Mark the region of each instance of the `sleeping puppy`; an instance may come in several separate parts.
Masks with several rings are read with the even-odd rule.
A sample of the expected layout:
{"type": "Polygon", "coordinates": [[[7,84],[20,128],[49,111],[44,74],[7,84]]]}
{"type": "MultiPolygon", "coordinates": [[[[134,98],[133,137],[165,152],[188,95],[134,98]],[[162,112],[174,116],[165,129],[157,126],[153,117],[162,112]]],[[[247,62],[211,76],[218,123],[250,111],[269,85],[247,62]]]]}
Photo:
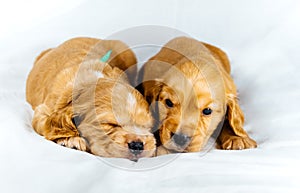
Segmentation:
{"type": "Polygon", "coordinates": [[[151,106],[152,112],[156,121],[153,133],[157,135],[158,155],[176,152],[196,152],[202,150],[212,135],[218,135],[218,141],[222,149],[239,149],[252,148],[256,147],[256,142],[250,138],[243,128],[244,120],[244,115],[238,103],[237,92],[233,79],[230,76],[230,63],[225,53],[218,48],[187,37],[179,37],[170,41],[153,57],[143,66],[139,74],[139,82],[142,83],[138,88],[151,106]]]}
{"type": "Polygon", "coordinates": [[[136,59],[132,51],[123,43],[119,41],[107,40],[101,40],[90,38],[76,38],[65,42],[56,48],[50,49],[45,51],[38,56],[27,80],[26,94],[27,100],[32,106],[34,113],[32,124],[35,131],[47,139],[67,147],[89,152],[104,157],[114,157],[127,158],[132,160],[136,160],[142,157],[148,157],[153,156],[156,146],[156,142],[151,130],[153,123],[148,104],[139,92],[129,85],[129,78],[126,76],[136,73],[135,65],[136,59]],[[107,51],[111,52],[111,56],[107,63],[103,61],[102,55],[108,58],[107,51]]]}

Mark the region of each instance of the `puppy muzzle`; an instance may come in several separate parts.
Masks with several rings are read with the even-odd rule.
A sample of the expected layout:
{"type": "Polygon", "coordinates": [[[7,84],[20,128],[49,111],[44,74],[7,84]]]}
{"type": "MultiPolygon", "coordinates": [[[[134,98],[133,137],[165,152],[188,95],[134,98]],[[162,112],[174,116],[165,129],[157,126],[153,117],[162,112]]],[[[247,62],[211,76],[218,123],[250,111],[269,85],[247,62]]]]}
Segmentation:
{"type": "Polygon", "coordinates": [[[177,134],[176,132],[174,135],[173,133],[172,139],[177,146],[182,147],[186,147],[190,141],[191,139],[190,137],[181,133],[177,134]]]}
{"type": "Polygon", "coordinates": [[[134,141],[129,143],[128,142],[128,147],[131,153],[135,155],[138,155],[142,153],[144,149],[144,145],[143,142],[138,142],[134,141]]]}

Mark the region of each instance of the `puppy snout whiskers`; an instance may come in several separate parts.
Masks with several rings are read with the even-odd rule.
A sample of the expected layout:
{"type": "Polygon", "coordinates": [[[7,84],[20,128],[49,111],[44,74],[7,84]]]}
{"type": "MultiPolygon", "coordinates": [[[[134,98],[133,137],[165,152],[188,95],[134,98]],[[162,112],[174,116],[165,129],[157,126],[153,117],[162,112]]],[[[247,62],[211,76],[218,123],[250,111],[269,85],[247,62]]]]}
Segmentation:
{"type": "Polygon", "coordinates": [[[184,146],[190,141],[190,137],[183,134],[179,134],[181,133],[177,134],[175,133],[172,138],[175,143],[179,146],[184,146]]]}
{"type": "Polygon", "coordinates": [[[128,143],[128,147],[131,153],[135,155],[141,154],[143,152],[144,148],[144,144],[141,142],[137,142],[133,141],[133,142],[128,143]]]}

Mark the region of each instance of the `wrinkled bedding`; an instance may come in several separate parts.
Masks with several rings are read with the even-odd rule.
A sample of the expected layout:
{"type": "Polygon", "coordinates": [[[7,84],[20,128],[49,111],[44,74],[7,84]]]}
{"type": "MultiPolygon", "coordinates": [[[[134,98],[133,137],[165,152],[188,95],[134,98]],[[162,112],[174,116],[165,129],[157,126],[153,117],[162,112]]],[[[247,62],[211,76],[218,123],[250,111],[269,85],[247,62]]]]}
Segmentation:
{"type": "MultiPolygon", "coordinates": [[[[154,192],[231,192],[273,192],[300,192],[300,130],[299,126],[300,114],[300,83],[299,79],[300,67],[300,57],[299,53],[300,43],[300,4],[297,0],[277,1],[239,1],[235,0],[221,1],[136,1],[124,1],[118,0],[98,2],[80,0],[61,3],[57,0],[40,4],[35,8],[29,6],[33,4],[23,5],[23,9],[15,9],[14,2],[3,7],[0,11],[10,8],[12,12],[1,16],[1,21],[18,14],[8,22],[4,23],[4,29],[0,34],[0,186],[0,192],[6,193],[61,192],[137,192],[141,193],[154,192]],[[258,143],[258,148],[239,151],[223,151],[213,147],[204,152],[170,155],[144,159],[134,162],[124,159],[100,158],[87,153],[61,147],[45,139],[34,132],[30,124],[33,112],[25,98],[25,90],[26,78],[32,66],[34,59],[42,50],[55,46],[71,37],[82,36],[105,38],[121,29],[145,24],[164,25],[181,30],[195,38],[219,46],[228,53],[232,63],[232,74],[239,90],[240,103],[246,117],[245,128],[258,143]]],[[[143,51],[143,53],[136,52],[141,63],[158,50],[143,51]]]]}

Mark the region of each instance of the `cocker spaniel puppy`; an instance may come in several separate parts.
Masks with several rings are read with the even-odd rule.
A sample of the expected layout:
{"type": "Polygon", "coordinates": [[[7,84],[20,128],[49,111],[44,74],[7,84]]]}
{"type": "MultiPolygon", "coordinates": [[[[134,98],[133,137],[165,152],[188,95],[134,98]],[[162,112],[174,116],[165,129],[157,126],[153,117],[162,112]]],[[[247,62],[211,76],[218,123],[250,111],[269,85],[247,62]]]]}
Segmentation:
{"type": "Polygon", "coordinates": [[[179,37],[170,41],[154,56],[143,66],[139,74],[139,82],[142,83],[138,88],[147,100],[151,107],[156,123],[153,131],[157,137],[158,151],[157,155],[175,152],[196,152],[202,150],[212,135],[219,134],[218,140],[222,149],[239,149],[252,148],[256,147],[256,142],[250,138],[243,128],[244,120],[244,115],[238,103],[238,100],[236,87],[230,75],[230,63],[225,53],[218,48],[208,44],[200,42],[194,39],[185,37],[179,37]]]}
{"type": "Polygon", "coordinates": [[[119,41],[109,40],[101,40],[90,38],[75,38],[65,42],[58,47],[44,51],[37,58],[27,80],[26,94],[27,100],[32,106],[34,113],[32,124],[35,131],[47,139],[67,147],[90,152],[96,155],[107,157],[114,157],[127,158],[132,160],[136,160],[142,157],[148,157],[153,156],[156,148],[156,142],[151,130],[153,123],[148,104],[140,93],[132,87],[129,83],[134,81],[136,70],[136,58],[132,51],[123,43],[119,41]],[[106,58],[107,62],[102,61],[104,55],[106,58]],[[111,53],[110,57],[105,53],[111,53]]]}

